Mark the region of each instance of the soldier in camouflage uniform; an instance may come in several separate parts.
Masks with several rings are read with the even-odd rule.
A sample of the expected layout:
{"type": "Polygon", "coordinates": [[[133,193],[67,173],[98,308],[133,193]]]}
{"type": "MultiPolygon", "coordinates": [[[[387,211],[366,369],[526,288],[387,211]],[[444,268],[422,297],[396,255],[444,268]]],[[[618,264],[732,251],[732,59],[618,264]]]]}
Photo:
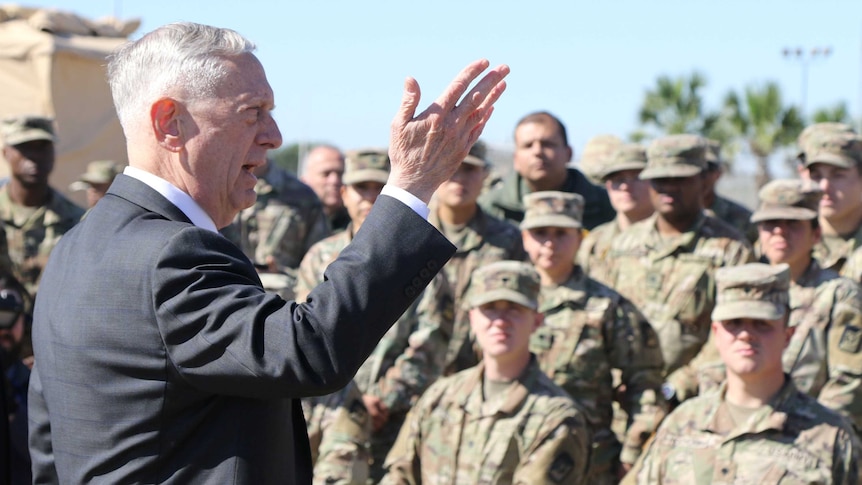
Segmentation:
{"type": "Polygon", "coordinates": [[[793,331],[787,325],[789,270],[786,265],[774,266],[754,263],[737,267],[720,269],[717,273],[718,301],[712,313],[714,340],[722,360],[727,364],[727,380],[719,390],[685,402],[665,419],[652,442],[624,483],[686,485],[700,483],[806,484],[819,483],[856,485],[860,483],[859,469],[860,445],[847,421],[795,387],[793,380],[782,371],[782,352],[787,346],[793,331]]]}
{"type": "Polygon", "coordinates": [[[584,483],[588,467],[591,432],[583,414],[565,392],[544,375],[529,350],[530,334],[543,322],[538,310],[539,277],[528,263],[504,261],[484,266],[477,271],[468,298],[471,325],[484,354],[482,364],[437,381],[426,391],[412,410],[386,462],[387,474],[381,483],[388,484],[574,484],[584,483]]]}
{"type": "Polygon", "coordinates": [[[355,383],[351,382],[348,386],[338,392],[323,396],[302,398],[301,402],[308,433],[312,456],[314,485],[365,485],[369,476],[369,442],[371,431],[371,422],[362,400],[362,395],[355,383]]]}
{"type": "MultiPolygon", "coordinates": [[[[55,160],[53,119],[37,116],[19,116],[5,119],[2,124],[3,145],[3,156],[9,164],[10,180],[0,188],[0,220],[5,226],[8,255],[11,260],[13,273],[32,295],[36,295],[41,274],[51,252],[61,237],[79,221],[84,213],[84,209],[76,205],[50,186],[48,182],[55,160]]],[[[0,260],[0,268],[7,265],[0,260]]]]}
{"type": "Polygon", "coordinates": [[[255,191],[257,195],[255,204],[239,213],[231,224],[220,231],[243,251],[261,273],[274,273],[288,276],[291,280],[295,279],[296,269],[311,246],[329,235],[329,226],[322,204],[313,190],[270,160],[256,170],[257,180],[255,191]]]}
{"type": "Polygon", "coordinates": [[[86,191],[87,204],[88,208],[92,208],[106,193],[117,174],[123,173],[123,165],[111,160],[97,160],[88,163],[86,171],[74,182],[68,187],[72,191],[86,191]]]}
{"type": "Polygon", "coordinates": [[[745,235],[749,242],[754,244],[758,237],[757,228],[750,220],[752,212],[747,208],[738,203],[724,197],[715,192],[715,187],[723,172],[724,163],[721,157],[721,146],[717,140],[707,140],[708,145],[707,158],[707,167],[704,173],[704,206],[708,215],[715,217],[727,223],[745,235]]]}
{"type": "Polygon", "coordinates": [[[618,463],[633,464],[641,452],[645,437],[654,432],[664,415],[664,401],[661,395],[663,360],[655,332],[640,312],[614,290],[588,277],[573,261],[581,239],[581,219],[583,200],[579,195],[552,191],[530,193],[525,199],[525,217],[521,224],[524,246],[541,279],[540,311],[544,316],[544,324],[532,335],[530,349],[536,356],[542,370],[574,399],[585,412],[594,434],[589,483],[614,484],[618,479],[618,463]],[[612,403],[616,398],[632,418],[622,446],[611,430],[612,403]],[[612,368],[620,371],[621,388],[612,383],[612,368]]]}
{"type": "Polygon", "coordinates": [[[598,281],[605,283],[610,282],[608,253],[615,237],[632,224],[653,215],[653,208],[649,196],[649,181],[639,179],[639,174],[646,166],[646,153],[644,148],[637,144],[623,144],[605,162],[602,167],[596,167],[596,173],[607,190],[611,203],[617,214],[614,219],[591,230],[584,239],[578,252],[577,261],[586,274],[598,281]]]}
{"type": "Polygon", "coordinates": [[[574,167],[567,167],[573,155],[573,149],[569,146],[565,127],[559,119],[547,112],[538,112],[527,115],[518,122],[515,131],[514,171],[505,177],[502,181],[479,198],[479,203],[487,213],[510,222],[515,225],[519,224],[524,215],[523,198],[526,194],[537,191],[554,190],[581,194],[585,200],[584,227],[589,230],[598,225],[612,220],[615,214],[604,189],[591,183],[585,175],[574,167]]]}
{"type": "Polygon", "coordinates": [[[797,154],[796,158],[797,164],[797,170],[801,178],[807,178],[806,161],[806,152],[812,140],[817,138],[825,134],[855,134],[856,132],[852,126],[842,123],[834,122],[822,122],[811,124],[801,131],[797,139],[797,154]]]}
{"type": "MultiPolygon", "coordinates": [[[[789,325],[794,328],[794,334],[783,356],[784,371],[790,375],[797,389],[817,399],[821,404],[840,413],[853,422],[857,429],[862,429],[862,353],[855,336],[862,334],[862,300],[858,284],[830,270],[821,268],[810,254],[820,235],[817,219],[817,212],[822,190],[801,180],[775,180],[764,186],[759,193],[761,204],[751,220],[759,225],[760,243],[764,257],[773,265],[788,264],[790,271],[790,308],[789,325]]],[[[724,377],[724,367],[713,346],[706,346],[714,352],[710,359],[703,352],[692,366],[697,367],[701,394],[720,385],[724,377]]]]}
{"type": "Polygon", "coordinates": [[[862,191],[862,137],[852,133],[837,133],[825,130],[813,132],[807,139],[804,146],[805,169],[802,177],[818,184],[825,193],[820,204],[819,221],[822,232],[822,241],[816,246],[814,255],[824,269],[832,269],[857,281],[860,275],[848,273],[855,270],[856,263],[845,274],[844,267],[849,257],[862,243],[862,199],[859,195],[862,191]]]}
{"type": "MultiPolygon", "coordinates": [[[[678,376],[671,374],[687,365],[700,350],[709,335],[709,316],[714,304],[714,270],[724,266],[732,266],[752,260],[752,248],[740,233],[725,223],[704,213],[702,206],[703,181],[702,174],[706,166],[707,143],[704,138],[693,135],[672,135],[652,141],[647,151],[648,164],[639,177],[651,181],[650,194],[656,213],[649,218],[634,224],[615,239],[609,252],[612,263],[612,287],[630,300],[643,312],[658,334],[663,356],[667,381],[664,389],[666,400],[685,398],[676,393],[678,376]]],[[[688,383],[691,373],[688,369],[680,371],[688,383]]]]}

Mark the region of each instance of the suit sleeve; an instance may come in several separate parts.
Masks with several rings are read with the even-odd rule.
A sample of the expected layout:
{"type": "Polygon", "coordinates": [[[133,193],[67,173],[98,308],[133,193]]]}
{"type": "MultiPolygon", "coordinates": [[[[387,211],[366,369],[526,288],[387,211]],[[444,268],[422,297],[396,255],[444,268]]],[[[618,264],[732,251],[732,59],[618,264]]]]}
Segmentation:
{"type": "Polygon", "coordinates": [[[237,248],[219,235],[193,228],[179,232],[164,248],[153,274],[154,303],[159,327],[169,359],[177,373],[191,385],[204,391],[258,398],[301,397],[330,393],[346,385],[383,335],[425,287],[451,255],[455,248],[434,228],[405,205],[389,197],[381,196],[353,241],[326,270],[323,282],[311,291],[305,303],[287,302],[276,295],[264,293],[253,267],[237,248]]]}

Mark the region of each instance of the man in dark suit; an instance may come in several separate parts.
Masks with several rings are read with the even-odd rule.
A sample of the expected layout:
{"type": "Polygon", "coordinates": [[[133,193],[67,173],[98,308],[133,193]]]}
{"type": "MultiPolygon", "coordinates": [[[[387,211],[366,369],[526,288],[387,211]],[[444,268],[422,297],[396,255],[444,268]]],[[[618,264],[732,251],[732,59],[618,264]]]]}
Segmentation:
{"type": "Polygon", "coordinates": [[[264,292],[252,263],[217,231],[255,201],[253,170],[265,162],[266,152],[281,145],[281,135],[272,116],[273,94],[250,42],[232,31],[182,22],[164,26],[115,51],[108,68],[114,101],[127,139],[129,166],[87,218],[58,244],[45,271],[34,320],[35,365],[30,388],[30,443],[35,483],[233,483],[238,484],[311,483],[311,465],[302,412],[296,398],[333,392],[347,383],[377,342],[455,250],[424,218],[432,192],[452,174],[480,134],[505,86],[506,65],[492,69],[464,96],[468,86],[489,66],[484,59],[468,65],[430,108],[416,116],[420,87],[408,77],[401,106],[392,123],[390,149],[392,172],[386,187],[354,240],[326,271],[326,279],[301,305],[264,292]]]}

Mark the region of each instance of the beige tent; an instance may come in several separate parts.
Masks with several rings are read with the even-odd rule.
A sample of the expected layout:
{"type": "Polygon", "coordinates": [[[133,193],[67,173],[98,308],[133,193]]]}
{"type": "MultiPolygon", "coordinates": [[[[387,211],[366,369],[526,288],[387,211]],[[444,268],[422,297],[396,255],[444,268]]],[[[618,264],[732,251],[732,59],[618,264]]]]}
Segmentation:
{"type": "MultiPolygon", "coordinates": [[[[35,114],[53,117],[56,121],[57,137],[57,161],[50,180],[53,186],[84,206],[83,193],[70,193],[69,186],[85,169],[88,162],[100,159],[112,159],[126,164],[126,156],[122,132],[114,110],[106,78],[105,57],[140,25],[137,21],[121,24],[113,20],[91,21],[66,12],[30,9],[4,5],[0,9],[0,117],[23,114],[35,114]]],[[[0,160],[0,177],[8,176],[8,165],[0,160]]]]}

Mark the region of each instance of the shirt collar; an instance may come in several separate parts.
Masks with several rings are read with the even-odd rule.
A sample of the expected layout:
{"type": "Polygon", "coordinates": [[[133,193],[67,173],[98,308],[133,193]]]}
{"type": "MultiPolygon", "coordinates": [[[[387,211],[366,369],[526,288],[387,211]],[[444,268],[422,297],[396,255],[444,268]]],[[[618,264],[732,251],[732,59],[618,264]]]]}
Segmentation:
{"type": "Polygon", "coordinates": [[[182,211],[195,226],[217,233],[218,229],[211,218],[190,195],[175,186],[166,180],[151,173],[135,167],[126,166],[123,173],[142,182],[160,194],[182,211]]]}

